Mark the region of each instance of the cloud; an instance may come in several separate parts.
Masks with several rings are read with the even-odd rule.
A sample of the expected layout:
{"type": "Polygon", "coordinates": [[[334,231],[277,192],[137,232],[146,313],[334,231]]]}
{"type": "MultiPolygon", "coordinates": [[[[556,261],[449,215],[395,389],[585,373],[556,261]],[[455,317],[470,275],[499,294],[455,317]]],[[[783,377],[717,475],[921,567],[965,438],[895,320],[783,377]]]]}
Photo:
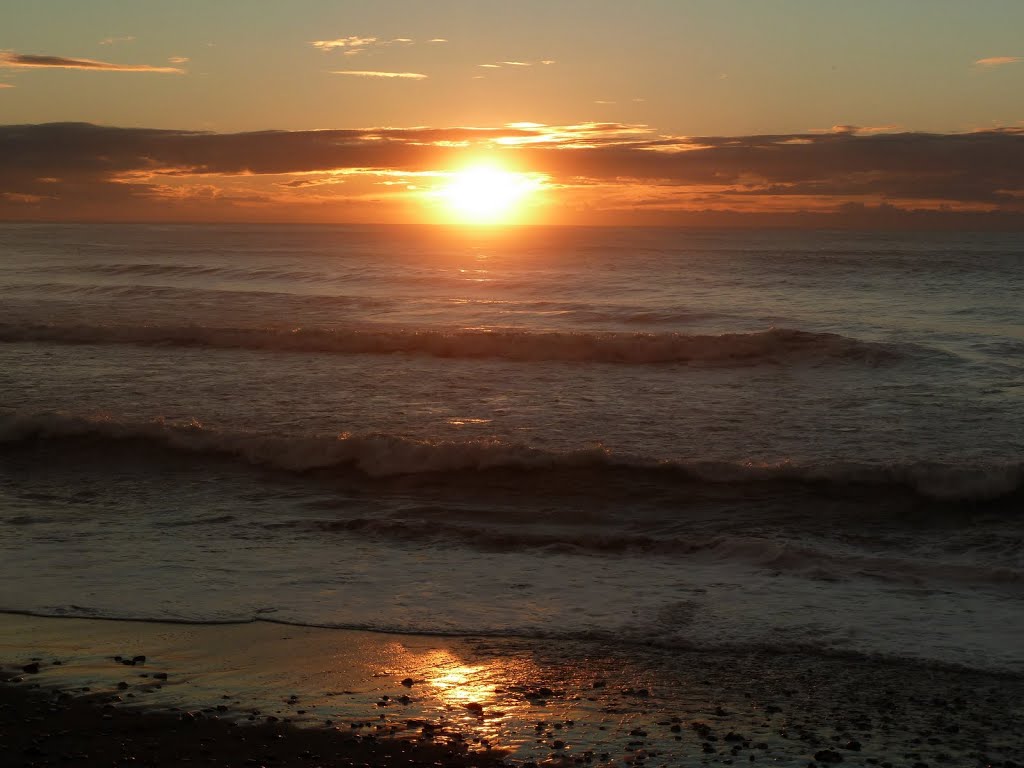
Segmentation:
{"type": "Polygon", "coordinates": [[[143,64],[120,64],[81,58],[70,58],[47,55],[21,54],[6,52],[0,54],[0,68],[52,68],[103,71],[166,73],[183,74],[184,70],[174,67],[155,66],[143,64]]]}
{"type": "Polygon", "coordinates": [[[426,79],[428,76],[422,73],[408,72],[373,71],[354,70],[344,70],[340,71],[332,71],[331,74],[335,74],[362,77],[393,79],[411,79],[415,80],[426,79]]]}
{"type": "Polygon", "coordinates": [[[988,68],[993,68],[1010,64],[1017,63],[1023,61],[1022,57],[1014,56],[998,56],[979,59],[974,62],[976,66],[988,68]]]}
{"type": "Polygon", "coordinates": [[[0,83],[0,89],[11,88],[17,87],[13,84],[7,83],[0,83]]]}
{"type": "MultiPolygon", "coordinates": [[[[377,37],[350,36],[328,40],[310,41],[312,46],[326,52],[343,49],[344,55],[351,56],[357,55],[370,48],[377,47],[384,47],[392,45],[412,45],[415,41],[410,38],[401,37],[384,40],[377,37]]],[[[447,42],[442,40],[433,40],[430,42],[447,42]]]]}
{"type": "Polygon", "coordinates": [[[896,124],[891,124],[875,126],[861,126],[846,124],[838,124],[826,129],[811,129],[808,133],[819,134],[826,133],[841,134],[846,133],[864,135],[880,133],[889,133],[898,131],[901,127],[896,124]]]}
{"type": "Polygon", "coordinates": [[[443,38],[433,38],[428,41],[428,42],[433,43],[445,43],[449,42],[447,39],[443,38]]]}
{"type": "Polygon", "coordinates": [[[372,37],[349,36],[330,40],[311,41],[311,45],[323,51],[330,51],[338,48],[359,49],[363,49],[378,42],[378,38],[372,37]]]}
{"type": "Polygon", "coordinates": [[[99,45],[112,45],[117,43],[132,42],[136,39],[135,36],[116,36],[108,37],[100,41],[99,45]]]}
{"type": "Polygon", "coordinates": [[[546,65],[550,65],[556,63],[554,60],[544,60],[537,62],[514,60],[499,61],[501,62],[479,64],[478,67],[489,68],[501,68],[506,66],[511,67],[531,67],[537,64],[546,65]]]}
{"type": "MultiPolygon", "coordinates": [[[[157,219],[166,215],[155,202],[168,197],[167,189],[206,186],[226,190],[215,205],[251,198],[273,188],[284,196],[319,185],[328,197],[336,176],[352,179],[368,174],[430,177],[485,151],[512,168],[545,175],[565,195],[589,196],[586,205],[626,214],[637,207],[667,215],[674,211],[746,211],[769,217],[824,210],[864,223],[868,214],[885,206],[886,216],[930,210],[937,216],[992,214],[1024,224],[1024,126],[956,134],[839,132],[736,136],[661,137],[644,126],[615,123],[584,123],[562,127],[523,122],[499,128],[398,128],[230,133],[106,127],[80,123],[0,126],[0,195],[19,204],[0,203],[0,215],[22,216],[27,202],[54,217],[120,217],[130,211],[157,219]]],[[[216,215],[213,208],[201,211],[204,217],[216,215]]]]}
{"type": "Polygon", "coordinates": [[[191,59],[188,57],[177,56],[169,57],[168,61],[173,64],[179,64],[188,63],[191,59]]]}

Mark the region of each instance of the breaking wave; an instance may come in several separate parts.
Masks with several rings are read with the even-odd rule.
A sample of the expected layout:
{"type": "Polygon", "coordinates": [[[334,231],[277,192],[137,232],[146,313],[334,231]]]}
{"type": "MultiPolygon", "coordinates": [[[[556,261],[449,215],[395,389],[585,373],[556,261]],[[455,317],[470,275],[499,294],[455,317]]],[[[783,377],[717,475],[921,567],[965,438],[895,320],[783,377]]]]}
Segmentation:
{"type": "Polygon", "coordinates": [[[659,364],[682,363],[730,365],[808,361],[857,361],[872,364],[897,359],[901,354],[893,347],[834,334],[779,328],[756,332],[707,335],[672,333],[603,333],[473,329],[449,330],[364,329],[303,327],[227,328],[200,326],[155,326],[0,324],[0,342],[45,342],[91,344],[126,344],[344,354],[415,354],[443,358],[496,358],[524,362],[554,361],[635,364],[659,364]]]}
{"type": "Polygon", "coordinates": [[[221,431],[204,427],[199,423],[129,422],[56,413],[24,414],[0,415],[0,446],[8,450],[37,441],[85,442],[91,447],[141,444],[145,447],[237,459],[251,465],[292,473],[348,469],[372,479],[408,476],[443,476],[459,484],[480,473],[527,473],[539,478],[565,475],[576,481],[590,482],[596,494],[609,478],[623,475],[641,485],[734,488],[769,487],[774,489],[815,488],[827,494],[851,489],[908,494],[926,499],[952,501],[986,501],[1021,495],[1024,490],[1024,462],[961,465],[930,463],[865,464],[852,462],[812,464],[692,461],[673,460],[617,454],[601,446],[564,452],[551,451],[498,440],[421,440],[385,433],[310,435],[221,431]]]}

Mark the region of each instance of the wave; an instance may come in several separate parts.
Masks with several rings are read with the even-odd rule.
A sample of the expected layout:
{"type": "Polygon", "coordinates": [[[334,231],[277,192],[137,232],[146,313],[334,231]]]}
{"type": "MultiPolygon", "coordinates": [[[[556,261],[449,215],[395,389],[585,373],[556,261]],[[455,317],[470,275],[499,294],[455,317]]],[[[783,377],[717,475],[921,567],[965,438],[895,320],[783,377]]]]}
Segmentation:
{"type": "MultiPolygon", "coordinates": [[[[171,263],[143,263],[120,263],[75,265],[74,270],[76,274],[110,277],[160,277],[219,278],[265,280],[289,280],[301,282],[323,282],[331,277],[322,271],[248,266],[226,266],[171,263]]],[[[62,265],[39,268],[34,271],[46,273],[66,273],[68,268],[62,265]]]]}
{"type": "Polygon", "coordinates": [[[612,481],[625,479],[627,487],[638,489],[647,486],[721,489],[730,488],[741,494],[755,487],[782,494],[790,491],[812,489],[829,496],[859,492],[909,495],[939,501],[985,501],[1024,496],[1024,461],[984,464],[897,463],[879,464],[844,462],[812,464],[669,460],[616,453],[602,446],[559,452],[498,440],[422,440],[388,433],[294,434],[219,431],[196,422],[170,423],[160,419],[149,422],[124,422],[105,417],[86,417],[53,412],[28,414],[10,413],[0,416],[0,445],[10,449],[40,441],[84,442],[91,448],[114,448],[117,444],[232,458],[254,466],[292,473],[347,469],[374,480],[407,476],[448,477],[453,483],[467,484],[474,475],[489,483],[500,473],[528,474],[535,483],[544,478],[568,478],[574,488],[587,488],[598,495],[612,481]]]}
{"type": "Polygon", "coordinates": [[[1016,594],[1024,580],[1024,570],[1012,565],[984,565],[923,558],[919,555],[891,556],[838,550],[833,547],[763,537],[723,534],[673,536],[636,534],[621,530],[561,530],[550,527],[510,527],[454,523],[429,520],[356,517],[347,519],[294,520],[262,525],[266,530],[297,529],[331,533],[361,533],[399,541],[456,543],[489,552],[513,552],[533,550],[559,554],[614,555],[637,555],[665,557],[686,556],[688,564],[702,560],[709,563],[739,563],[776,573],[800,574],[815,581],[844,581],[855,578],[915,586],[948,583],[1010,588],[1016,594]]]}
{"type": "Polygon", "coordinates": [[[46,342],[88,344],[126,344],[344,354],[415,354],[443,358],[496,358],[524,362],[558,361],[633,364],[663,364],[682,363],[728,365],[838,360],[876,364],[901,357],[894,347],[833,334],[781,328],[756,332],[713,335],[693,335],[677,333],[600,333],[478,329],[436,330],[326,328],[309,327],[227,328],[202,326],[0,324],[0,342],[46,342]]]}

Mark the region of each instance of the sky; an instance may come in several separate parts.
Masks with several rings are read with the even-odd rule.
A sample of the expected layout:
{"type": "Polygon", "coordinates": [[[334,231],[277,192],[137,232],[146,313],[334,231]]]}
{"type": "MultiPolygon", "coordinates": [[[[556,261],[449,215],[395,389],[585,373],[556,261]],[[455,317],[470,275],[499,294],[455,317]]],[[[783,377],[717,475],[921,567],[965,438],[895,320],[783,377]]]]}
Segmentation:
{"type": "Polygon", "coordinates": [[[1019,0],[706,0],[290,0],[176,0],[0,0],[0,219],[396,221],[456,221],[465,198],[496,201],[486,223],[539,222],[562,223],[1015,226],[1024,216],[1024,3],[1019,0]],[[467,183],[466,168],[490,167],[486,181],[467,183]]]}

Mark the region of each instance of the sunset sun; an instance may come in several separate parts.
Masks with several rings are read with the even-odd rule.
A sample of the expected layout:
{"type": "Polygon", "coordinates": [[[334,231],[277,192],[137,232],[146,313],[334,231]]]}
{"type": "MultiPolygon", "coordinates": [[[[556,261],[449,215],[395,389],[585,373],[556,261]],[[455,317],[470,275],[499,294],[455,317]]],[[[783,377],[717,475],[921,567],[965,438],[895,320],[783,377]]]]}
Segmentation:
{"type": "Polygon", "coordinates": [[[515,219],[521,207],[540,185],[536,179],[527,174],[507,171],[497,166],[480,164],[467,167],[453,174],[448,184],[440,191],[452,216],[463,223],[476,224],[506,223],[515,219]]]}

